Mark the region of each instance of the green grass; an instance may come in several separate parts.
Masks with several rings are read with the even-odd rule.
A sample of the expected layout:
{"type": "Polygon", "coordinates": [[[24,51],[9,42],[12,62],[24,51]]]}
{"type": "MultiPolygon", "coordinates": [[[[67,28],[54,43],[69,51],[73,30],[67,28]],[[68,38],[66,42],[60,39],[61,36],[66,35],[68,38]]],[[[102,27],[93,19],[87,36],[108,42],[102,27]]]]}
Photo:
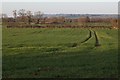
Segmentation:
{"type": "Polygon", "coordinates": [[[92,37],[87,41],[84,43],[80,43],[83,41],[89,36],[89,32],[88,29],[72,28],[66,28],[68,29],[60,28],[39,29],[23,28],[13,28],[9,29],[3,28],[3,57],[3,78],[43,78],[64,77],[71,78],[69,77],[76,78],[76,77],[83,78],[113,78],[118,76],[118,72],[117,68],[118,62],[117,58],[118,56],[118,46],[118,39],[117,30],[99,29],[94,29],[96,32],[98,36],[101,46],[97,47],[95,47],[95,38],[93,33],[92,32],[92,37]],[[77,44],[76,47],[72,45],[77,44]]]}

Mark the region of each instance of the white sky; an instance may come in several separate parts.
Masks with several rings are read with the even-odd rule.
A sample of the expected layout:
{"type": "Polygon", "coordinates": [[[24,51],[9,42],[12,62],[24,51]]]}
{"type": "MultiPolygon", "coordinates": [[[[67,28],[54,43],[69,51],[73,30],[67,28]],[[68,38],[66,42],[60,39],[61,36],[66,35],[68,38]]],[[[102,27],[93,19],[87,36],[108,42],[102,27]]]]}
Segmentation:
{"type": "Polygon", "coordinates": [[[118,0],[114,0],[114,3],[113,0],[88,0],[90,1],[86,0],[6,0],[2,1],[2,12],[5,13],[9,14],[10,17],[12,15],[12,11],[15,10],[23,9],[30,10],[34,12],[39,11],[41,11],[45,13],[57,14],[58,12],[58,14],[61,13],[68,13],[72,14],[76,13],[81,14],[117,14],[118,12],[118,0]]]}
{"type": "Polygon", "coordinates": [[[0,0],[3,2],[118,2],[120,0],[0,0]]]}

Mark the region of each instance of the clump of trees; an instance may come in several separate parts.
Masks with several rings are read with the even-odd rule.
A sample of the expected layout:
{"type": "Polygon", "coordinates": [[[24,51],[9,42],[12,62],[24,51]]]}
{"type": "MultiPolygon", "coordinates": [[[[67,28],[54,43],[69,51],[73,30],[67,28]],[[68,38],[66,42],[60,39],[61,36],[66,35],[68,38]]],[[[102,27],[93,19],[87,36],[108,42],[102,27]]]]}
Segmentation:
{"type": "Polygon", "coordinates": [[[18,10],[13,10],[13,17],[7,17],[7,15],[6,14],[2,15],[3,24],[4,23],[9,26],[8,27],[12,26],[10,27],[16,27],[14,26],[18,27],[22,26],[21,27],[31,26],[31,23],[35,21],[33,20],[35,19],[38,21],[36,22],[38,25],[43,15],[43,13],[39,11],[35,14],[31,13],[33,12],[28,10],[27,12],[25,9],[19,9],[21,10],[16,11],[18,10]],[[37,18],[34,18],[33,19],[33,15],[37,16],[37,18]],[[19,24],[19,25],[18,26],[18,24],[19,24]]]}

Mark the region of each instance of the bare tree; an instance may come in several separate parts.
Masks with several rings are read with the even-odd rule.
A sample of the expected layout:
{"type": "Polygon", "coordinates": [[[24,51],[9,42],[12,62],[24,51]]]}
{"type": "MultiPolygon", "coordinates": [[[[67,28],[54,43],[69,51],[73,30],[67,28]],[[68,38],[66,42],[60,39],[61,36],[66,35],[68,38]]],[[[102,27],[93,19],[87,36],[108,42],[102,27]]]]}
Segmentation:
{"type": "Polygon", "coordinates": [[[39,23],[42,18],[44,13],[43,13],[40,11],[36,12],[35,13],[35,17],[37,17],[37,24],[39,24],[39,23]]]}
{"type": "Polygon", "coordinates": [[[18,17],[17,16],[17,10],[14,10],[13,13],[14,18],[18,17]]]}
{"type": "Polygon", "coordinates": [[[17,14],[17,10],[15,10],[13,11],[14,21],[16,21],[17,14]]]}
{"type": "Polygon", "coordinates": [[[27,14],[28,20],[28,24],[30,24],[31,23],[32,13],[31,11],[27,11],[26,16],[27,14]]]}
{"type": "Polygon", "coordinates": [[[21,9],[18,11],[18,15],[21,16],[25,16],[26,15],[25,10],[26,9],[21,9]]]}
{"type": "Polygon", "coordinates": [[[26,9],[21,9],[18,11],[18,15],[22,18],[23,23],[25,21],[23,21],[26,15],[25,10],[26,9]]]}

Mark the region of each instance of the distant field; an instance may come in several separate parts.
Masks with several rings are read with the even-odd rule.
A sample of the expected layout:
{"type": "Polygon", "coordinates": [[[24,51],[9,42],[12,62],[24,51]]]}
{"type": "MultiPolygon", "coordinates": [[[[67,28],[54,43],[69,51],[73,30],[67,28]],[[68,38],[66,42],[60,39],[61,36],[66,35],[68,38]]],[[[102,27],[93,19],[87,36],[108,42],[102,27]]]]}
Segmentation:
{"type": "Polygon", "coordinates": [[[113,29],[92,29],[92,30],[77,28],[51,28],[47,29],[47,28],[42,29],[22,28],[12,28],[6,29],[8,28],[3,28],[3,39],[2,37],[3,45],[2,43],[3,51],[3,78],[32,78],[42,78],[65,77],[69,78],[67,77],[77,78],[75,77],[82,78],[113,78],[118,76],[118,72],[117,68],[118,62],[118,31],[113,29]],[[95,41],[96,43],[95,37],[93,31],[95,31],[99,40],[99,42],[102,46],[95,47],[95,41]],[[91,32],[92,36],[90,36],[90,30],[91,32]]]}

